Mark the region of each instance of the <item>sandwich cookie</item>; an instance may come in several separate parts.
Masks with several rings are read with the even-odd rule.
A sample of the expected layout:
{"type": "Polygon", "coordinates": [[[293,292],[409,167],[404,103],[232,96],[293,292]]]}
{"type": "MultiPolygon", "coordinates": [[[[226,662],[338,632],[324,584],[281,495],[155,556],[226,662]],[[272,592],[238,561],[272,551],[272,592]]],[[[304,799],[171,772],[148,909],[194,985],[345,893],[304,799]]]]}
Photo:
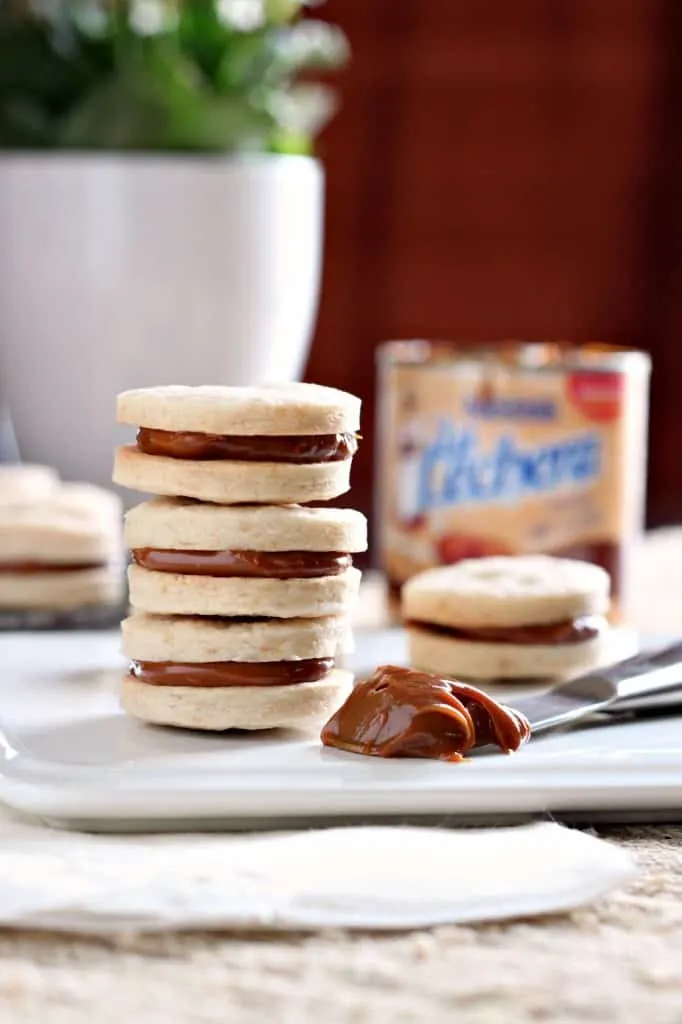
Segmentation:
{"type": "Polygon", "coordinates": [[[354,510],[284,506],[225,506],[205,504],[182,498],[157,498],[133,508],[126,516],[125,539],[133,562],[129,569],[130,602],[135,609],[160,614],[219,616],[263,616],[277,618],[316,617],[342,614],[355,601],[362,573],[352,565],[352,554],[367,550],[366,517],[354,510]]]}
{"type": "Polygon", "coordinates": [[[122,622],[123,650],[132,663],[123,684],[122,705],[127,712],[147,722],[186,728],[217,731],[232,729],[257,730],[280,728],[302,728],[322,723],[344,702],[352,688],[353,674],[335,668],[335,657],[348,646],[348,625],[342,616],[312,619],[284,619],[240,620],[165,617],[136,614],[122,622]]]}
{"type": "Polygon", "coordinates": [[[0,608],[22,610],[71,610],[92,605],[115,604],[121,600],[123,589],[122,511],[119,499],[109,491],[89,485],[59,484],[42,498],[9,504],[0,504],[0,608]]]}
{"type": "Polygon", "coordinates": [[[311,502],[329,500],[349,490],[350,467],[357,445],[361,400],[342,391],[313,384],[295,383],[262,387],[170,386],[129,391],[117,396],[118,422],[138,427],[136,444],[117,449],[113,480],[123,486],[160,495],[179,495],[222,504],[311,502]]]}
{"type": "Polygon", "coordinates": [[[472,680],[562,679],[577,676],[604,663],[609,657],[609,626],[605,616],[609,609],[610,579],[601,567],[582,562],[539,555],[474,559],[424,572],[407,581],[402,590],[402,613],[407,632],[410,664],[422,670],[472,680]]]}

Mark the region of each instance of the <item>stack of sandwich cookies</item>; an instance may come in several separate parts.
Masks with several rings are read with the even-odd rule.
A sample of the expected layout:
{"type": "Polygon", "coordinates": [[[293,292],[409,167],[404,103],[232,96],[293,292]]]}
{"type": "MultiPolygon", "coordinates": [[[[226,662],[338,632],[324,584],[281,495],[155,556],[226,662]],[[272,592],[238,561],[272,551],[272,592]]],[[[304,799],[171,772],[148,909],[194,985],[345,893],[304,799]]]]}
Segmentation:
{"type": "Polygon", "coordinates": [[[116,606],[121,602],[123,590],[121,502],[114,494],[90,485],[62,484],[46,475],[32,473],[26,486],[13,489],[14,498],[0,503],[0,609],[13,611],[46,610],[60,612],[96,606],[116,606]]]}
{"type": "Polygon", "coordinates": [[[366,518],[354,510],[284,506],[218,506],[181,498],[157,498],[131,509],[126,518],[125,539],[133,560],[129,570],[130,601],[134,609],[159,614],[222,616],[251,616],[275,618],[315,617],[345,614],[357,596],[361,574],[352,564],[352,554],[367,550],[366,518]]]}
{"type": "Polygon", "coordinates": [[[407,630],[410,662],[415,668],[468,680],[493,680],[558,679],[574,677],[603,664],[609,657],[609,627],[606,617],[610,602],[610,582],[608,574],[598,566],[577,561],[535,555],[529,556],[480,558],[424,572],[407,581],[402,590],[402,614],[407,630]]]}
{"type": "Polygon", "coordinates": [[[302,384],[265,388],[155,388],[119,396],[119,420],[140,426],[137,445],[118,450],[115,480],[159,495],[129,511],[124,536],[132,556],[128,575],[132,615],[123,624],[123,648],[132,665],[123,683],[123,709],[150,723],[203,730],[305,728],[319,725],[343,703],[352,687],[352,675],[335,667],[337,657],[351,646],[347,614],[358,592],[360,573],[353,565],[353,554],[367,549],[365,517],[352,510],[303,507],[299,502],[327,500],[346,491],[359,421],[359,399],[331,389],[302,384]]]}
{"type": "Polygon", "coordinates": [[[118,421],[138,428],[136,444],[117,449],[113,479],[121,485],[159,495],[184,496],[217,503],[280,503],[327,501],[349,490],[350,465],[357,446],[356,432],[359,428],[360,400],[339,390],[308,384],[290,384],[256,388],[167,386],[126,392],[119,396],[117,405],[118,421]]]}
{"type": "Polygon", "coordinates": [[[124,654],[131,659],[131,671],[124,681],[122,703],[127,712],[150,723],[204,730],[303,728],[324,721],[346,700],[354,682],[351,673],[335,668],[335,659],[347,644],[348,630],[344,616],[309,619],[218,619],[156,616],[139,613],[122,623],[124,654]]]}

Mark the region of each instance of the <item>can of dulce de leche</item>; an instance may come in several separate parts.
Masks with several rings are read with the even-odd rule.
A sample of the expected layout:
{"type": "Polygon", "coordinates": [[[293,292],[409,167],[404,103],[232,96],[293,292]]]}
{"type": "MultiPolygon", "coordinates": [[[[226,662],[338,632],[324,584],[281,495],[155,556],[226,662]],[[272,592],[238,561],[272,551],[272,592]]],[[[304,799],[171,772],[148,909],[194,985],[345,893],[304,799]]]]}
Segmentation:
{"type": "Polygon", "coordinates": [[[376,494],[377,531],[382,565],[393,589],[420,570],[473,557],[538,552],[590,561],[605,567],[611,575],[616,610],[627,600],[628,556],[643,526],[645,486],[650,360],[644,352],[599,345],[508,343],[482,347],[408,341],[383,344],[378,350],[378,435],[376,494]]]}

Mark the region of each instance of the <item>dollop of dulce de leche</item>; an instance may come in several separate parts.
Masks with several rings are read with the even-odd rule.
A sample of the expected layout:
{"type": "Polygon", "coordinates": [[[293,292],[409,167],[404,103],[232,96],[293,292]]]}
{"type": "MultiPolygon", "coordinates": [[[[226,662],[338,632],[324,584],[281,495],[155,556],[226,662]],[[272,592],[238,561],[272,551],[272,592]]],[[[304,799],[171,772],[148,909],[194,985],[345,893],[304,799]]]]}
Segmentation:
{"type": "Polygon", "coordinates": [[[138,431],[136,441],[138,450],[149,455],[201,461],[226,460],[293,463],[300,464],[342,461],[352,457],[358,449],[357,435],[350,433],[340,433],[328,435],[220,435],[183,431],[167,431],[142,427],[138,431]]]}
{"type": "Polygon", "coordinates": [[[323,745],[361,754],[386,758],[405,757],[461,761],[472,748],[495,744],[506,754],[517,750],[530,738],[530,725],[525,717],[513,709],[499,703],[476,687],[408,668],[387,665],[378,668],[371,678],[357,686],[344,704],[322,729],[321,738],[323,745]]]}

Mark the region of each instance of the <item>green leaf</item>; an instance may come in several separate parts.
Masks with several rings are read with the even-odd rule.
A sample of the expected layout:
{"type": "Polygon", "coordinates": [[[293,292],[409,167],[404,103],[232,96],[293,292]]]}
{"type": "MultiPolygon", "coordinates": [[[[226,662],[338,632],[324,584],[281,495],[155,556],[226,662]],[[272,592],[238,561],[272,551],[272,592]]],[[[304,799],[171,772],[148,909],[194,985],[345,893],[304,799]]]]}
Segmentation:
{"type": "Polygon", "coordinates": [[[6,103],[0,114],[0,146],[8,148],[41,148],[51,145],[51,120],[43,107],[30,99],[19,97],[6,103]]]}
{"type": "Polygon", "coordinates": [[[24,94],[47,99],[54,91],[61,92],[68,91],[73,81],[79,77],[78,65],[67,61],[52,49],[46,34],[37,27],[28,27],[15,33],[0,32],[0,95],[11,95],[24,94]]]}
{"type": "Polygon", "coordinates": [[[311,70],[328,70],[339,66],[347,58],[348,48],[345,36],[323,22],[303,22],[284,30],[260,30],[249,33],[232,34],[228,39],[223,56],[215,77],[215,87],[222,92],[235,92],[262,89],[287,88],[299,72],[311,70]],[[312,30],[303,32],[303,26],[310,24],[312,30]]]}
{"type": "Polygon", "coordinates": [[[228,38],[228,31],[218,15],[217,5],[211,0],[195,0],[195,2],[182,4],[178,29],[178,38],[179,44],[188,59],[194,60],[204,76],[209,80],[213,80],[224,54],[228,38]]]}
{"type": "Polygon", "coordinates": [[[0,0],[0,147],[59,146],[113,150],[310,151],[311,139],[333,113],[332,93],[319,87],[296,83],[301,73],[338,67],[348,58],[348,44],[342,32],[325,23],[297,18],[306,0],[255,0],[250,9],[234,0],[182,0],[0,0]]]}
{"type": "Polygon", "coordinates": [[[274,24],[280,24],[291,22],[299,13],[304,0],[264,0],[264,9],[265,15],[268,21],[274,24]]]}
{"type": "Polygon", "coordinates": [[[155,53],[144,62],[137,61],[122,68],[76,108],[65,124],[59,138],[60,144],[66,147],[129,150],[176,150],[231,151],[266,148],[274,120],[270,114],[252,108],[241,100],[215,96],[205,92],[194,79],[192,66],[187,64],[182,57],[155,53]]]}
{"type": "Polygon", "coordinates": [[[276,130],[272,135],[270,147],[271,152],[280,154],[297,155],[311,155],[313,151],[312,139],[308,136],[304,134],[298,134],[291,132],[276,130]]]}
{"type": "Polygon", "coordinates": [[[216,89],[222,93],[246,92],[257,89],[268,80],[269,74],[278,58],[275,42],[272,33],[263,30],[250,33],[235,33],[230,36],[215,75],[214,84],[216,89]]]}

